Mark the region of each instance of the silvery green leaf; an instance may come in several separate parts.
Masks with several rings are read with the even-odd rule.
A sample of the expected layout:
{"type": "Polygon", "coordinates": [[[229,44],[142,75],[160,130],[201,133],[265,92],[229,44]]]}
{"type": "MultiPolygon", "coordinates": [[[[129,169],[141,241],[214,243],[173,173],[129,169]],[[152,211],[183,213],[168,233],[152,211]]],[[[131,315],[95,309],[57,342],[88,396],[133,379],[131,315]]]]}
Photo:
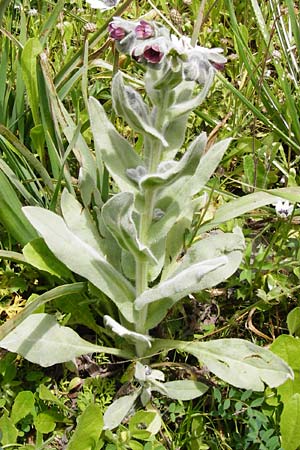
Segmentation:
{"type": "Polygon", "coordinates": [[[177,380],[164,383],[164,388],[166,389],[168,397],[173,399],[180,400],[191,400],[198,397],[202,396],[207,391],[209,387],[201,382],[190,380],[177,380]]]}
{"type": "MultiPolygon", "coordinates": [[[[161,220],[152,223],[149,232],[149,239],[151,243],[158,242],[165,237],[174,224],[178,219],[185,208],[192,200],[192,192],[195,188],[195,184],[197,181],[190,175],[197,170],[197,165],[195,166],[187,164],[184,169],[174,182],[167,186],[158,193],[155,207],[160,209],[165,213],[161,220]]],[[[206,146],[207,138],[205,133],[201,133],[196,140],[192,142],[187,151],[190,156],[188,162],[195,161],[196,155],[201,156],[206,146]]]]}
{"type": "MultiPolygon", "coordinates": [[[[202,145],[193,145],[195,144],[189,146],[187,150],[181,158],[180,161],[165,161],[161,162],[158,166],[157,172],[153,174],[146,174],[140,178],[139,183],[140,187],[144,189],[162,185],[165,187],[167,185],[174,182],[179,179],[191,177],[195,172],[195,168],[197,168],[203,149],[202,145]]],[[[205,139],[205,133],[203,136],[199,137],[199,142],[205,139]]]]}
{"type": "MultiPolygon", "coordinates": [[[[221,233],[217,235],[209,237],[195,243],[179,261],[174,261],[163,274],[161,278],[161,286],[166,281],[187,271],[196,264],[204,264],[212,259],[222,257],[221,255],[226,255],[227,263],[204,274],[190,293],[213,287],[222,282],[234,273],[238,268],[242,260],[244,245],[244,238],[237,229],[235,233],[221,233]]],[[[171,299],[167,298],[148,304],[148,318],[146,322],[146,327],[150,329],[157,325],[163,318],[166,314],[169,308],[174,304],[171,299]]]]}
{"type": "MultiPolygon", "coordinates": [[[[190,293],[199,291],[199,284],[203,276],[211,271],[213,271],[229,262],[225,255],[220,257],[211,259],[198,263],[192,265],[188,268],[180,272],[168,279],[160,283],[156,286],[143,292],[141,295],[136,298],[134,305],[137,310],[141,310],[145,306],[157,301],[164,299],[165,303],[168,303],[168,308],[182,298],[190,293]]],[[[148,317],[147,323],[152,321],[151,317],[148,317]]]]}
{"type": "Polygon", "coordinates": [[[93,220],[88,210],[81,205],[74,196],[64,189],[61,197],[61,208],[64,220],[68,228],[78,237],[87,244],[93,248],[98,252],[104,257],[104,254],[101,248],[101,238],[93,220]]]}
{"type": "Polygon", "coordinates": [[[105,326],[111,328],[114,333],[126,339],[135,343],[140,342],[146,343],[148,347],[151,347],[151,337],[147,335],[145,335],[131,331],[127,329],[123,326],[121,325],[109,316],[105,315],[103,318],[104,320],[105,326]]]}
{"type": "Polygon", "coordinates": [[[192,194],[195,195],[199,193],[201,189],[205,186],[217,168],[221,160],[231,141],[231,139],[229,138],[218,142],[208,149],[207,153],[204,153],[196,170],[191,181],[193,185],[192,194]]]}
{"type": "Polygon", "coordinates": [[[61,217],[54,213],[45,209],[36,207],[23,207],[24,213],[30,222],[44,239],[47,245],[57,258],[65,264],[72,271],[86,278],[108,296],[118,307],[125,318],[130,322],[134,322],[133,302],[135,294],[133,286],[112,266],[107,261],[101,254],[72,232],[67,226],[61,217]]]}
{"type": "Polygon", "coordinates": [[[128,415],[130,411],[134,406],[134,404],[141,392],[141,389],[139,389],[129,395],[124,396],[119,398],[112,403],[107,409],[104,414],[104,429],[111,430],[119,426],[123,419],[128,415]]]}
{"type": "Polygon", "coordinates": [[[213,373],[223,380],[239,388],[263,391],[265,387],[264,383],[271,387],[277,387],[289,379],[293,379],[293,372],[285,362],[269,350],[242,339],[227,338],[206,342],[190,342],[180,345],[180,349],[193,355],[199,359],[213,373]]]}
{"type": "Polygon", "coordinates": [[[104,162],[110,173],[122,191],[138,192],[137,184],[133,180],[129,178],[126,172],[128,169],[135,168],[138,166],[143,166],[143,162],[128,142],[116,130],[107,116],[101,104],[95,98],[90,98],[89,103],[89,115],[96,148],[97,152],[101,155],[104,162]]]}
{"type": "Polygon", "coordinates": [[[60,363],[69,361],[83,354],[98,352],[109,353],[125,357],[129,357],[130,353],[122,350],[95,345],[84,340],[71,328],[59,325],[54,317],[48,314],[33,314],[29,316],[3,339],[0,342],[0,347],[19,354],[26,358],[27,360],[45,367],[60,363]]]}
{"type": "Polygon", "coordinates": [[[128,192],[123,192],[113,196],[102,208],[102,216],[105,224],[116,239],[121,247],[126,250],[139,259],[148,259],[151,263],[155,264],[157,260],[147,246],[146,246],[139,240],[137,230],[133,218],[133,211],[134,197],[132,193],[128,192]]]}
{"type": "Polygon", "coordinates": [[[188,100],[178,104],[178,103],[169,108],[168,113],[168,118],[170,122],[192,111],[202,103],[205,99],[213,82],[214,78],[214,70],[211,66],[211,68],[208,72],[206,77],[205,82],[200,93],[188,100]]]}
{"type": "Polygon", "coordinates": [[[122,73],[118,72],[113,78],[112,87],[112,97],[114,108],[118,115],[122,116],[131,127],[138,132],[149,135],[158,139],[165,148],[168,144],[163,135],[156,130],[150,122],[150,114],[147,106],[140,95],[132,87],[124,85],[122,73]]]}

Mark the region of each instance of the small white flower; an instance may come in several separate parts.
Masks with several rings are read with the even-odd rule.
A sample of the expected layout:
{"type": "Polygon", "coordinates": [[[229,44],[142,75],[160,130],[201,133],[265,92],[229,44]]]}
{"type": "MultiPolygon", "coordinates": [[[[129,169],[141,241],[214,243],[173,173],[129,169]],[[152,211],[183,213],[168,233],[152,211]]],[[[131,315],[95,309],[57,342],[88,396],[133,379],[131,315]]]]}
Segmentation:
{"type": "Polygon", "coordinates": [[[284,200],[278,200],[275,205],[275,209],[277,216],[281,217],[282,218],[286,218],[290,216],[291,215],[294,208],[295,207],[291,204],[290,204],[288,200],[282,201],[284,200]]]}
{"type": "Polygon", "coordinates": [[[29,9],[27,13],[29,17],[30,16],[31,17],[39,15],[38,14],[38,10],[34,8],[30,8],[32,9],[29,9]]]}
{"type": "Polygon", "coordinates": [[[87,0],[87,3],[89,3],[90,7],[96,9],[103,11],[109,10],[115,7],[116,7],[120,0],[87,0]]]}

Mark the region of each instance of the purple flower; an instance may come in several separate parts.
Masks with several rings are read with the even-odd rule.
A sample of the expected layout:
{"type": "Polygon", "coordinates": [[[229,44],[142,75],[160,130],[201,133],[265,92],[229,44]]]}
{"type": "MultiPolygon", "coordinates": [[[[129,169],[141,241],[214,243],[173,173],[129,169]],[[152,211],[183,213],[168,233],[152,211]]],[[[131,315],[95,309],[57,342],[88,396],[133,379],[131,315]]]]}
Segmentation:
{"type": "Polygon", "coordinates": [[[135,29],[135,32],[137,39],[147,39],[154,36],[154,29],[151,24],[143,20],[142,19],[135,29]]]}
{"type": "Polygon", "coordinates": [[[160,62],[164,56],[164,54],[161,50],[159,45],[157,44],[153,44],[149,46],[147,46],[144,48],[143,57],[147,62],[154,64],[160,63],[160,62]]]}
{"type": "Polygon", "coordinates": [[[224,70],[225,66],[225,63],[219,63],[211,61],[210,61],[213,66],[216,70],[220,71],[224,70]]]}
{"type": "Polygon", "coordinates": [[[127,34],[125,29],[117,25],[116,23],[112,22],[111,22],[108,27],[109,35],[111,38],[117,41],[121,41],[126,35],[127,34]]]}

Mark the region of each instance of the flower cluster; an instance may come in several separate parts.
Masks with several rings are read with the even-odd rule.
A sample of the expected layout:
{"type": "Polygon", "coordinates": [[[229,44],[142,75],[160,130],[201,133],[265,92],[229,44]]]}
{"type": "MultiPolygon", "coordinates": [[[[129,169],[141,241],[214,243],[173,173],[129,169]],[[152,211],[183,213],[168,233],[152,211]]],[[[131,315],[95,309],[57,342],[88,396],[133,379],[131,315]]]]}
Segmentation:
{"type": "Polygon", "coordinates": [[[134,59],[140,63],[150,66],[155,69],[159,69],[163,66],[178,68],[178,63],[182,68],[183,74],[183,78],[188,81],[195,81],[201,84],[205,83],[206,74],[212,70],[222,70],[226,62],[226,58],[221,54],[223,50],[218,48],[210,49],[198,46],[193,47],[188,37],[184,36],[180,38],[171,34],[167,29],[157,22],[149,22],[142,19],[139,21],[129,21],[116,17],[109,25],[109,35],[115,41],[117,49],[122,53],[131,55],[134,59]]]}

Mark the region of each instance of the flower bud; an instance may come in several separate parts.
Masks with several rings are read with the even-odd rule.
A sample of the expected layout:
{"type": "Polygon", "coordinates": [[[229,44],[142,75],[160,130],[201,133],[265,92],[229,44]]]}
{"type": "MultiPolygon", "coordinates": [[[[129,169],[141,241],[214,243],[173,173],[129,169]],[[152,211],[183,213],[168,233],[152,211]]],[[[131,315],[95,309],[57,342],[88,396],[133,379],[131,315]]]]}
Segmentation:
{"type": "Polygon", "coordinates": [[[113,22],[111,22],[108,27],[109,35],[111,38],[117,41],[121,41],[126,35],[126,33],[125,29],[119,26],[113,22]]]}
{"type": "Polygon", "coordinates": [[[144,20],[141,20],[135,29],[135,34],[137,39],[148,39],[154,36],[155,34],[153,26],[149,23],[144,20]]]}

